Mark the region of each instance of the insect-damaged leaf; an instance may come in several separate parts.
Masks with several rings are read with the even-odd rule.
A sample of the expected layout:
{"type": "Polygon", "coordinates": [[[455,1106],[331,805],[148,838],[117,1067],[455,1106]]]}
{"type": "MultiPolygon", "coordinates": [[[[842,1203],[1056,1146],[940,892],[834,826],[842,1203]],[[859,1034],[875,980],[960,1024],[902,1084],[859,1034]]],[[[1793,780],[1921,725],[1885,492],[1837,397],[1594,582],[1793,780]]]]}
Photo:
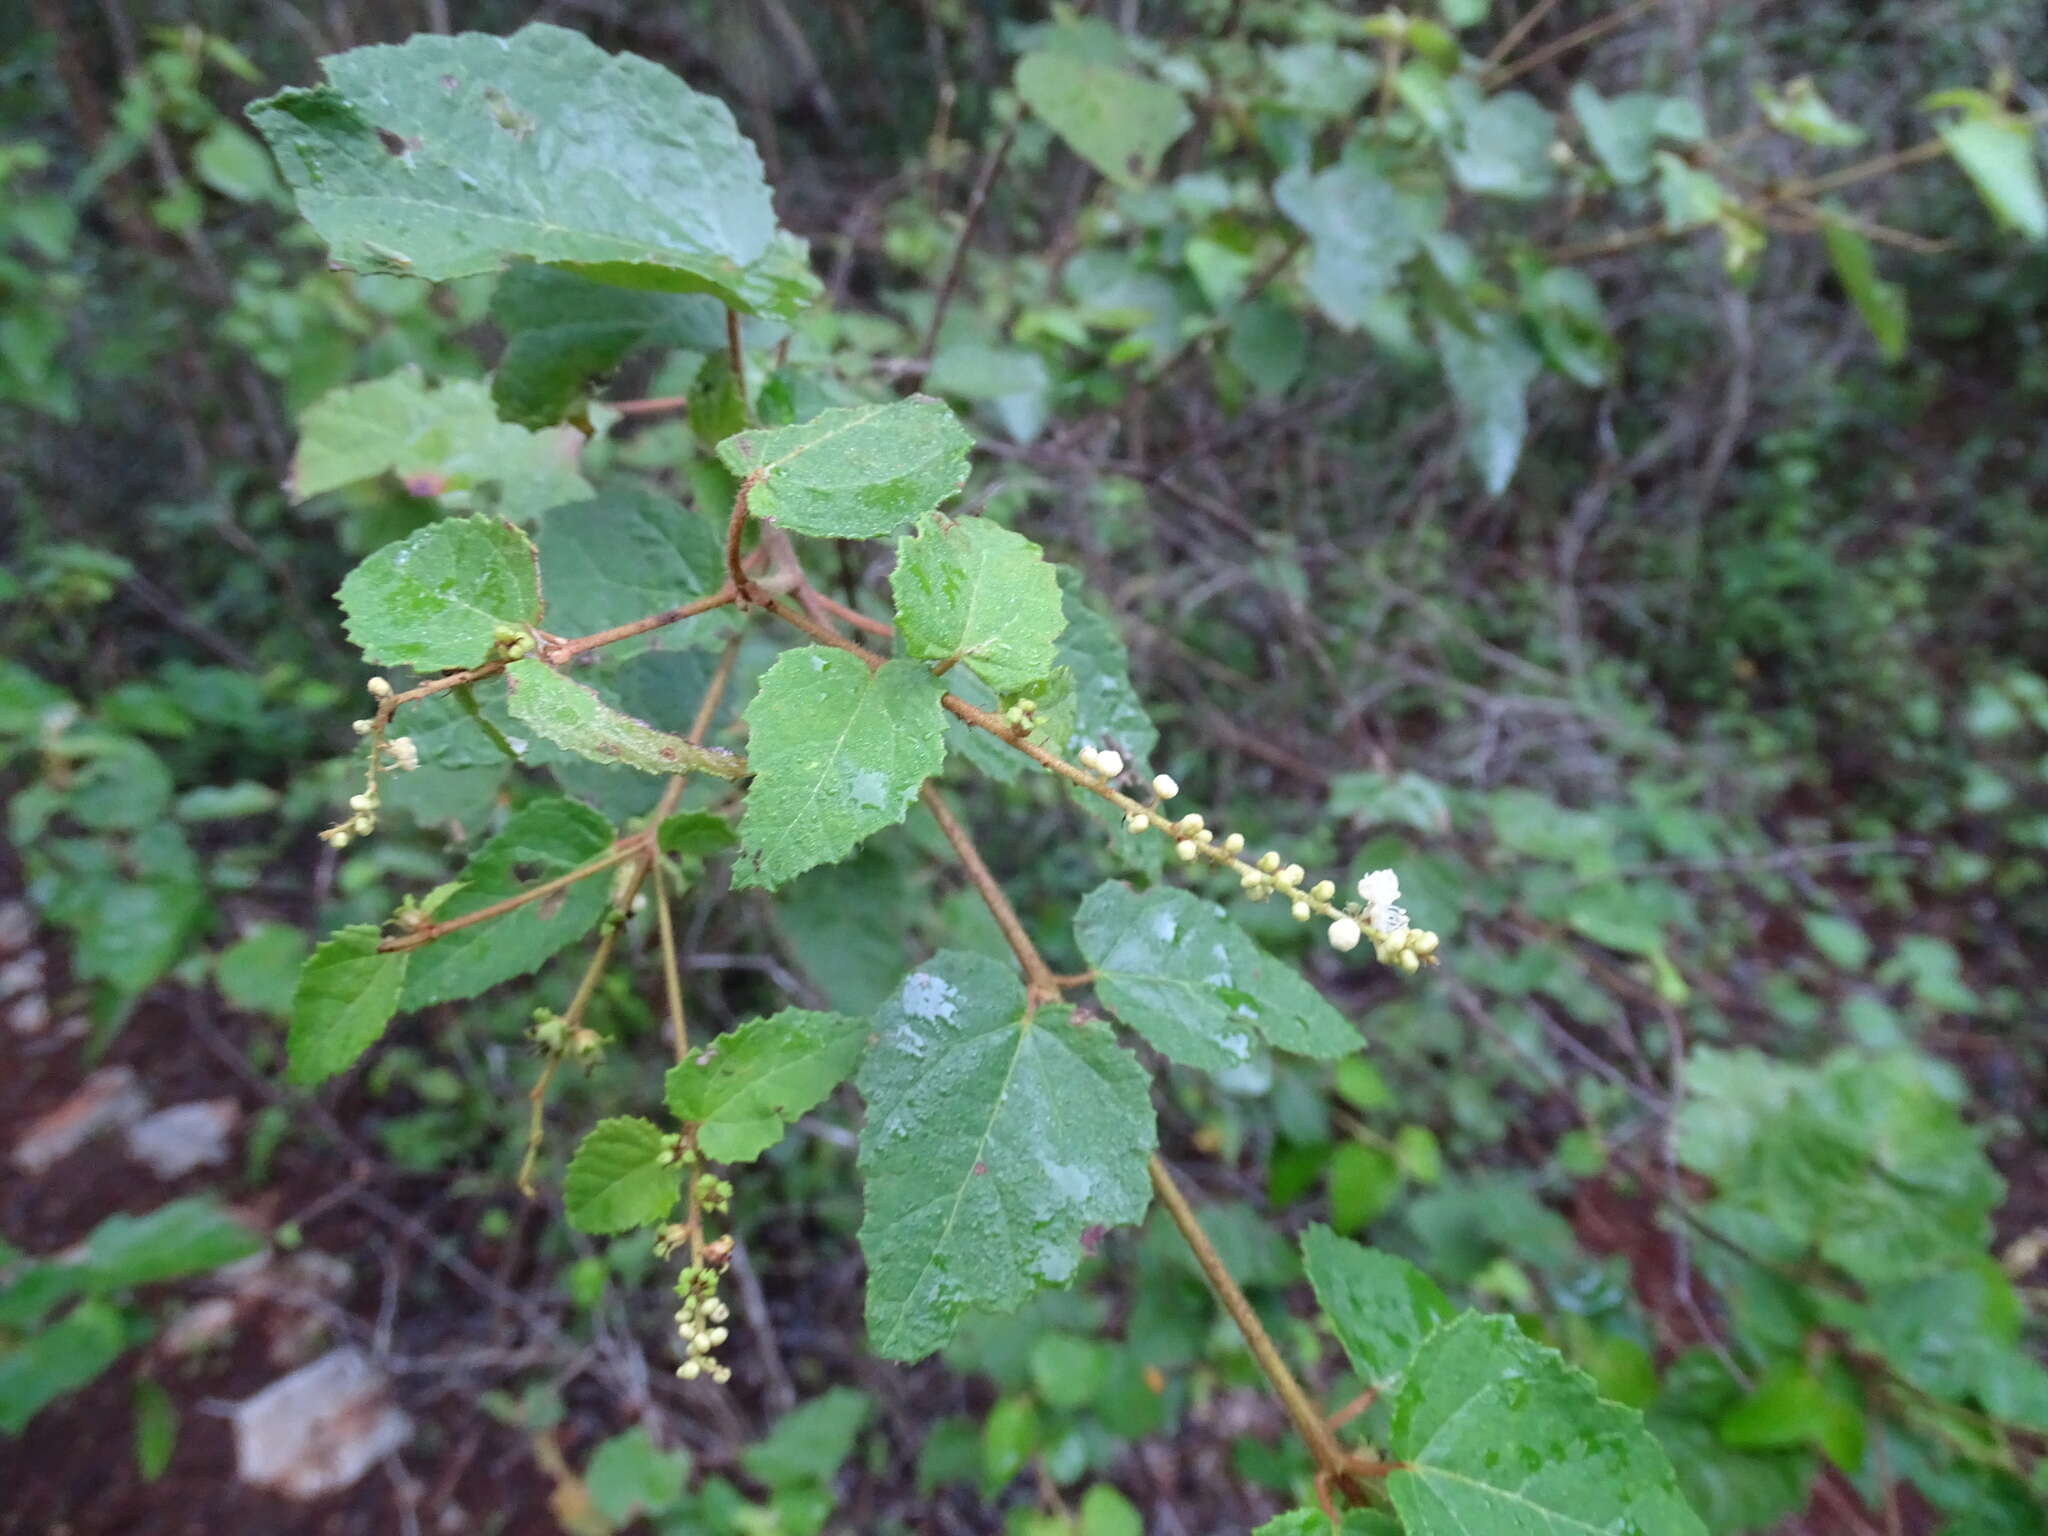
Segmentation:
{"type": "Polygon", "coordinates": [[[1135,1222],[1150,1200],[1145,1161],[1156,1141],[1146,1073],[1101,1024],[1077,1021],[1067,1007],[1043,1007],[1028,1015],[1023,987],[1007,967],[984,956],[946,951],[912,973],[875,1016],[875,1036],[857,1080],[868,1106],[859,1159],[867,1184],[861,1242],[868,1261],[867,1319],[872,1347],[888,1358],[915,1360],[948,1342],[962,1313],[973,1308],[1016,1309],[1038,1286],[1068,1281],[1081,1259],[1080,1237],[1087,1227],[1135,1222]]]}
{"type": "Polygon", "coordinates": [[[1056,665],[1056,642],[1065,624],[1056,570],[1032,541],[982,517],[951,519],[935,514],[922,519],[915,534],[898,541],[898,559],[891,578],[900,635],[910,654],[929,660],[958,659],[999,693],[1012,694],[1046,677],[1056,665]]]}
{"type": "Polygon", "coordinates": [[[735,780],[748,771],[745,759],[719,749],[703,747],[677,735],[661,731],[607,704],[595,691],[530,657],[505,669],[510,716],[552,742],[594,762],[631,767],[654,775],[698,772],[735,780]]]}
{"type": "Polygon", "coordinates": [[[441,280],[495,271],[521,257],[635,288],[709,293],[738,310],[788,316],[810,303],[819,290],[799,242],[778,228],[758,156],[722,102],[694,91],[662,67],[629,54],[611,55],[577,33],[535,23],[504,39],[475,33],[416,36],[403,45],[358,48],[323,60],[328,85],[282,91],[251,106],[249,116],[270,144],[303,212],[344,267],[441,280]]]}

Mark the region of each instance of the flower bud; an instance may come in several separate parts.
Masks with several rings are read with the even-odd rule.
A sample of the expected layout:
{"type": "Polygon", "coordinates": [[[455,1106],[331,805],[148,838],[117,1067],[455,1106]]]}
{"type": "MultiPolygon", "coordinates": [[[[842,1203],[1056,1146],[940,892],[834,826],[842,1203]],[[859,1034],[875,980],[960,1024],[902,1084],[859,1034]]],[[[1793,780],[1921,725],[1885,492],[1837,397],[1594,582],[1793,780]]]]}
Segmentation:
{"type": "Polygon", "coordinates": [[[1434,953],[1440,945],[1439,935],[1433,931],[1423,930],[1410,930],[1409,947],[1415,953],[1425,957],[1434,953]]]}
{"type": "Polygon", "coordinates": [[[1106,778],[1114,779],[1123,772],[1125,766],[1120,754],[1113,751],[1103,751],[1096,754],[1095,768],[1106,778]]]}
{"type": "Polygon", "coordinates": [[[1260,856],[1257,862],[1257,866],[1261,871],[1270,875],[1279,871],[1282,863],[1281,856],[1275,851],[1269,850],[1260,856]]]}
{"type": "Polygon", "coordinates": [[[1175,844],[1175,852],[1182,861],[1191,861],[1196,857],[1199,851],[1199,845],[1190,839],[1182,839],[1175,844]]]}
{"type": "Polygon", "coordinates": [[[1403,951],[1398,958],[1399,967],[1404,973],[1413,975],[1420,969],[1420,958],[1411,951],[1403,951]]]}
{"type": "Polygon", "coordinates": [[[1347,952],[1355,948],[1361,941],[1363,935],[1359,924],[1347,915],[1332,922],[1328,935],[1329,941],[1333,947],[1341,952],[1347,952]]]}
{"type": "Polygon", "coordinates": [[[1150,825],[1149,818],[1141,813],[1128,814],[1125,820],[1127,831],[1133,834],[1140,834],[1147,830],[1150,825]]]}
{"type": "Polygon", "coordinates": [[[1163,801],[1173,799],[1179,792],[1179,787],[1176,781],[1169,775],[1163,773],[1155,776],[1151,784],[1156,796],[1163,801]]]}
{"type": "Polygon", "coordinates": [[[392,686],[387,679],[381,676],[373,676],[366,683],[367,691],[374,697],[380,700],[390,697],[393,692],[392,686]]]}
{"type": "Polygon", "coordinates": [[[1309,894],[1311,900],[1320,903],[1326,903],[1334,896],[1336,889],[1334,882],[1326,879],[1319,882],[1310,889],[1309,894]]]}
{"type": "Polygon", "coordinates": [[[1308,921],[1312,915],[1313,910],[1307,901],[1297,900],[1292,903],[1290,910],[1292,917],[1298,922],[1308,921]]]}
{"type": "Polygon", "coordinates": [[[1244,839],[1242,833],[1232,832],[1223,841],[1224,852],[1234,855],[1242,851],[1244,844],[1244,839]]]}
{"type": "Polygon", "coordinates": [[[1179,824],[1180,829],[1184,835],[1191,835],[1205,826],[1204,817],[1198,813],[1190,813],[1182,818],[1179,824]]]}
{"type": "Polygon", "coordinates": [[[1280,883],[1289,886],[1296,886],[1305,876],[1305,869],[1298,864],[1288,864],[1280,873],[1278,877],[1280,883]]]}
{"type": "Polygon", "coordinates": [[[352,721],[351,726],[353,732],[359,736],[368,736],[374,728],[374,720],[365,718],[352,721]]]}
{"type": "Polygon", "coordinates": [[[346,848],[352,840],[350,832],[345,829],[336,829],[327,834],[326,840],[332,847],[338,850],[346,848]]]}
{"type": "Polygon", "coordinates": [[[1077,761],[1085,768],[1100,772],[1099,765],[1100,753],[1092,746],[1083,746],[1077,754],[1077,761]]]}

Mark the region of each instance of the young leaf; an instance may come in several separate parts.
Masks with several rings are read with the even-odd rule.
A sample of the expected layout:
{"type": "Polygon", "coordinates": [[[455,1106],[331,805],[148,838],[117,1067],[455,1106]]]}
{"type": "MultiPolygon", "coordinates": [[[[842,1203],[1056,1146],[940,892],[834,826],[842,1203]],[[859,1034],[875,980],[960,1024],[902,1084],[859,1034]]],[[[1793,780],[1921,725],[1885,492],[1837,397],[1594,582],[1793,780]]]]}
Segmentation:
{"type": "MultiPolygon", "coordinates": [[[[704,517],[641,485],[611,487],[593,499],[554,506],[541,519],[536,543],[546,589],[548,629],[562,636],[590,635],[719,591],[725,579],[721,534],[704,517]]],[[[609,655],[630,655],[646,650],[719,645],[735,623],[730,610],[714,610],[606,647],[609,655]]]]}
{"type": "Polygon", "coordinates": [[[1409,1536],[1464,1536],[1488,1530],[1633,1536],[1637,1531],[1667,1536],[1705,1536],[1705,1528],[1680,1496],[1671,1463],[1634,1410],[1601,1400],[1586,1376],[1523,1333],[1512,1319],[1467,1313],[1431,1332],[1416,1353],[1394,1398],[1388,1451],[1403,1467],[1387,1476],[1386,1487],[1409,1536]]]}
{"type": "Polygon", "coordinates": [[[659,1449],[651,1442],[644,1426],[637,1425],[602,1442],[593,1453],[583,1476],[595,1510],[616,1528],[626,1527],[642,1516],[665,1513],[682,1499],[692,1463],[687,1451],[659,1449]]]}
{"type": "Polygon", "coordinates": [[[1305,1233],[1301,1244],[1306,1271],[1323,1314],[1358,1373],[1372,1388],[1387,1392],[1403,1376],[1425,1339],[1456,1311],[1438,1286],[1405,1260],[1337,1236],[1328,1226],[1314,1225],[1305,1233]]]}
{"type": "Polygon", "coordinates": [[[491,383],[492,397],[502,418],[534,429],[565,421],[594,384],[609,374],[631,353],[652,347],[710,353],[725,346],[724,305],[706,295],[651,292],[615,286],[566,270],[523,262],[513,265],[498,282],[491,299],[491,319],[506,336],[506,345],[491,383]]]}
{"type": "Polygon", "coordinates": [[[717,455],[729,470],[753,483],[747,494],[749,512],[799,534],[855,538],[880,536],[935,509],[964,486],[972,440],[943,401],[917,394],[904,400],[826,410],[801,425],[741,432],[718,443],[717,455]]]}
{"type": "Polygon", "coordinates": [[[562,1187],[565,1213],[571,1225],[581,1232],[604,1235],[660,1222],[673,1207],[681,1194],[681,1168],[662,1162],[665,1136],[655,1124],[635,1116],[601,1119],[581,1140],[565,1172],[562,1187]]]}
{"type": "Polygon", "coordinates": [[[1600,164],[1619,185],[1635,185],[1647,179],[1652,169],[1652,157],[1659,135],[1659,120],[1666,98],[1643,92],[1626,92],[1607,99],[1591,85],[1582,81],[1572,87],[1568,97],[1570,106],[1600,164]]]}
{"type": "Polygon", "coordinates": [[[501,421],[484,384],[457,379],[426,387],[417,367],[408,366],[377,380],[331,389],[300,416],[300,440],[287,486],[295,502],[375,476],[393,472],[414,495],[431,498],[484,485],[497,486],[497,507],[505,517],[524,522],[560,502],[586,500],[592,492],[575,467],[582,436],[572,427],[536,432],[501,421]]]}
{"type": "Polygon", "coordinates": [[[380,953],[377,948],[381,935],[376,925],[364,924],[337,929],[304,963],[292,1001],[287,1041],[288,1081],[302,1085],[316,1083],[348,1067],[381,1036],[399,1006],[412,952],[380,953]]]}
{"type": "Polygon", "coordinates": [[[915,534],[899,539],[897,563],[891,576],[899,633],[909,654],[929,660],[960,660],[1000,694],[1014,693],[1048,676],[1056,662],[1056,641],[1064,625],[1057,575],[1035,543],[982,517],[953,520],[933,513],[921,520],[915,534]]]}
{"type": "Polygon", "coordinates": [[[749,1162],[781,1138],[786,1126],[819,1104],[854,1071],[863,1050],[868,1027],[866,1020],[791,1008],[767,1018],[757,1018],[715,1038],[667,1073],[666,1102],[678,1119],[698,1126],[698,1145],[705,1155],[719,1162],[749,1162]]]}
{"type": "Polygon", "coordinates": [[[1358,1032],[1292,971],[1263,952],[1221,909],[1184,891],[1163,885],[1140,893],[1113,880],[1096,888],[1083,903],[1074,921],[1077,941],[1094,975],[1098,996],[1116,1015],[1174,1061],[1216,1072],[1247,1062],[1260,1035],[1278,1048],[1319,1056],[1339,1056],[1359,1048],[1358,1032]]]}
{"type": "Polygon", "coordinates": [[[595,691],[539,661],[528,657],[506,668],[507,702],[510,715],[548,740],[594,762],[635,768],[654,775],[699,772],[726,779],[738,779],[747,773],[746,761],[732,753],[691,743],[683,737],[660,731],[606,703],[595,691]]]}
{"type": "Polygon", "coordinates": [[[138,1472],[145,1482],[154,1482],[166,1469],[176,1444],[179,1422],[178,1410],[171,1396],[155,1381],[143,1377],[136,1380],[132,1395],[134,1426],[134,1459],[138,1472]]]}
{"type": "MultiPolygon", "coordinates": [[[[498,983],[533,970],[596,923],[607,901],[608,881],[597,875],[492,919],[446,935],[405,955],[411,960],[401,1000],[406,1010],[473,996],[498,983]]],[[[443,921],[475,911],[595,859],[611,845],[615,829],[598,813],[565,798],[548,798],[527,803],[477,852],[461,875],[462,887],[438,914],[443,921]]]]}
{"type": "Polygon", "coordinates": [[[504,39],[481,34],[417,35],[402,46],[368,46],[323,59],[327,86],[286,90],[251,106],[248,114],[274,150],[301,209],[343,267],[441,280],[495,271],[520,256],[638,289],[709,293],[734,309],[787,316],[807,305],[819,292],[799,242],[779,230],[759,158],[722,102],[692,90],[668,70],[629,54],[612,56],[575,32],[535,23],[504,39]]]}
{"type": "Polygon", "coordinates": [[[1058,51],[1043,51],[1026,54],[1016,66],[1014,85],[1025,104],[1082,158],[1117,185],[1136,188],[1152,178],[1166,150],[1192,125],[1192,116],[1177,91],[1115,65],[1058,51]]]}
{"type": "Polygon", "coordinates": [[[915,661],[892,660],[873,672],[855,655],[817,645],[786,651],[767,673],[746,712],[752,773],[740,830],[743,856],[736,866],[734,885],[774,887],[816,865],[837,861],[872,833],[902,820],[925,779],[940,770],[944,755],[942,683],[915,661]]]}
{"type": "Polygon", "coordinates": [[[2034,240],[2048,239],[2048,199],[2044,197],[2034,145],[2036,131],[2030,122],[1993,108],[1973,111],[1968,117],[1939,125],[1938,133],[1998,221],[2034,240]]]}
{"type": "Polygon", "coordinates": [[[741,1452],[741,1465],[749,1475],[778,1491],[831,1482],[850,1453],[872,1410],[868,1395],[850,1387],[834,1387],[783,1415],[764,1438],[741,1452]]]}
{"type": "Polygon", "coordinates": [[[858,1157],[866,1182],[866,1207],[860,1238],[868,1263],[867,1318],[872,1346],[888,1359],[915,1360],[947,1343],[963,1313],[972,1308],[1015,1310],[1039,1285],[1064,1283],[1080,1264],[1080,1235],[1089,1226],[1131,1223],[1143,1214],[1150,1196],[1145,1160],[1156,1140],[1146,1074],[1103,1025],[1077,1021],[1065,1006],[1027,1011],[1024,989],[1009,968],[984,956],[944,952],[911,974],[875,1017],[876,1037],[857,1080],[869,1108],[858,1157]]]}
{"type": "Polygon", "coordinates": [[[83,1262],[88,1289],[102,1294],[220,1268],[262,1249],[263,1239],[207,1196],[176,1199],[138,1217],[119,1214],[104,1219],[87,1237],[83,1262]]]}
{"type": "Polygon", "coordinates": [[[1528,424],[1525,391],[1540,369],[1540,358],[1519,333],[1511,316],[1490,312],[1476,316],[1473,334],[1439,321],[1435,327],[1436,345],[1445,375],[1463,417],[1467,452],[1489,494],[1498,495],[1506,488],[1520,456],[1528,424]]]}
{"type": "Polygon", "coordinates": [[[541,607],[534,547],[521,531],[500,519],[481,516],[433,522],[409,538],[382,548],[358,565],[344,580],[338,593],[349,637],[370,663],[410,666],[424,673],[473,666],[487,659],[500,628],[522,628],[539,622],[541,607]]]}
{"type": "Polygon", "coordinates": [[[1907,333],[1907,302],[1904,288],[1879,278],[1869,243],[1853,228],[1838,218],[1829,217],[1824,224],[1825,243],[1835,274],[1870,331],[1886,361],[1897,362],[1904,355],[1907,333]]]}
{"type": "Polygon", "coordinates": [[[0,1434],[15,1435],[48,1403],[91,1382],[118,1358],[129,1341],[125,1314],[107,1302],[89,1299],[74,1307],[52,1326],[33,1333],[14,1347],[0,1350],[0,1434]]]}

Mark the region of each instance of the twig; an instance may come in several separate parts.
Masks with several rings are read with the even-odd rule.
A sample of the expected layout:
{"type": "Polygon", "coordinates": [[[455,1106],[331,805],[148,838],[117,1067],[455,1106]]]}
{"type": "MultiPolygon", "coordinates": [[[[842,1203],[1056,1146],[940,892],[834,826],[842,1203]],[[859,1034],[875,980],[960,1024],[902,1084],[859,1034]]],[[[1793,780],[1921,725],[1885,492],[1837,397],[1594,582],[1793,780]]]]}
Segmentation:
{"type": "Polygon", "coordinates": [[[540,899],[633,857],[640,851],[641,837],[636,834],[615,844],[603,854],[563,874],[469,913],[443,921],[430,922],[410,932],[385,938],[378,945],[379,951],[386,953],[406,951],[423,946],[456,931],[485,922],[540,899]]]}
{"type": "Polygon", "coordinates": [[[725,317],[728,360],[737,392],[744,409],[749,397],[747,389],[744,350],[741,337],[740,317],[736,310],[728,308],[725,317]]]}
{"type": "Polygon", "coordinates": [[[953,849],[1026,974],[1032,1006],[1059,997],[1062,984],[1036,948],[998,882],[993,877],[974,842],[930,781],[920,791],[921,801],[953,849]]]}
{"type": "Polygon", "coordinates": [[[1510,27],[1483,60],[1484,68],[1490,70],[1499,66],[1557,4],[1560,0],[1540,0],[1510,27]]]}
{"type": "Polygon", "coordinates": [[[1491,91],[1577,47],[1593,42],[1662,4],[1664,0],[1635,0],[1630,4],[1588,23],[1537,49],[1511,65],[1490,69],[1483,78],[1483,85],[1491,91]]]}
{"type": "Polygon", "coordinates": [[[578,655],[732,604],[736,598],[736,589],[729,584],[713,594],[595,633],[561,641],[542,648],[539,658],[552,665],[559,665],[578,655]]]}
{"type": "Polygon", "coordinates": [[[916,357],[920,372],[928,369],[944,319],[952,301],[962,273],[967,252],[994,184],[1002,172],[1017,135],[1021,117],[1012,121],[1001,138],[985,157],[972,190],[960,230],[941,281],[930,317],[916,357]]]}

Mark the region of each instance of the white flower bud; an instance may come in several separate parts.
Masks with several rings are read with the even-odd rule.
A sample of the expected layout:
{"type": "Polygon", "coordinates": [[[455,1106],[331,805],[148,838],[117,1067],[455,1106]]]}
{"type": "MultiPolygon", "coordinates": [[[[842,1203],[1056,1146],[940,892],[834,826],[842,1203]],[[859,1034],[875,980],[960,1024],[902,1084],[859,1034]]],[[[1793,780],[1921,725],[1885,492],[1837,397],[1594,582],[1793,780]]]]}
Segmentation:
{"type": "Polygon", "coordinates": [[[1241,833],[1232,832],[1223,840],[1223,848],[1228,853],[1234,855],[1242,851],[1245,841],[1241,833]]]}
{"type": "Polygon", "coordinates": [[[366,684],[367,691],[374,697],[381,700],[390,697],[393,692],[392,686],[387,679],[381,676],[373,676],[366,684]]]}
{"type": "Polygon", "coordinates": [[[1328,935],[1329,941],[1333,947],[1341,952],[1347,952],[1355,948],[1363,937],[1360,925],[1347,915],[1332,922],[1328,935]]]}
{"type": "Polygon", "coordinates": [[[1263,890],[1265,883],[1265,877],[1256,872],[1248,872],[1241,879],[1241,887],[1247,891],[1263,890]]]}
{"type": "Polygon", "coordinates": [[[1398,958],[1399,967],[1404,973],[1413,975],[1420,969],[1420,958],[1414,953],[1407,951],[1403,951],[1398,958]]]}
{"type": "Polygon", "coordinates": [[[345,829],[336,829],[326,835],[327,842],[334,848],[338,850],[346,848],[352,840],[350,832],[345,829]]]}
{"type": "Polygon", "coordinates": [[[710,1329],[706,1336],[707,1344],[714,1348],[725,1343],[729,1336],[729,1330],[721,1326],[710,1329]]]}
{"type": "Polygon", "coordinates": [[[1205,846],[1210,845],[1214,840],[1214,834],[1211,829],[1204,827],[1196,830],[1194,835],[1196,841],[1205,846]]]}
{"type": "Polygon", "coordinates": [[[703,1368],[701,1362],[694,1358],[684,1360],[675,1373],[683,1380],[687,1381],[696,1379],[701,1373],[703,1368]]]}
{"type": "Polygon", "coordinates": [[[347,803],[351,809],[357,811],[367,811],[374,810],[378,804],[377,796],[365,793],[352,796],[347,803]]]}
{"type": "Polygon", "coordinates": [[[1292,917],[1298,922],[1307,922],[1312,915],[1313,910],[1307,901],[1297,900],[1292,903],[1290,910],[1292,917]]]}
{"type": "Polygon", "coordinates": [[[1128,814],[1125,820],[1127,831],[1133,834],[1139,834],[1145,832],[1150,825],[1149,818],[1141,813],[1128,814]]]}
{"type": "Polygon", "coordinates": [[[374,728],[374,720],[365,718],[352,721],[351,726],[353,732],[359,736],[368,736],[374,728]]]}
{"type": "Polygon", "coordinates": [[[1319,882],[1311,888],[1309,893],[1310,899],[1316,902],[1327,902],[1334,896],[1336,889],[1334,882],[1326,879],[1319,882]]]}
{"type": "Polygon", "coordinates": [[[1179,792],[1179,787],[1176,781],[1169,775],[1163,773],[1155,776],[1151,784],[1156,796],[1163,801],[1173,799],[1179,792]]]}
{"type": "Polygon", "coordinates": [[[1124,772],[1125,765],[1120,755],[1113,751],[1103,751],[1096,754],[1095,767],[1104,777],[1114,779],[1124,772]]]}
{"type": "Polygon", "coordinates": [[[1182,818],[1179,824],[1180,829],[1184,835],[1191,835],[1202,828],[1205,824],[1203,816],[1198,813],[1190,813],[1182,818]]]}
{"type": "Polygon", "coordinates": [[[1175,844],[1175,852],[1182,861],[1191,861],[1196,857],[1199,851],[1199,845],[1190,839],[1182,839],[1175,844]]]}
{"type": "Polygon", "coordinates": [[[1078,762],[1085,768],[1099,772],[1099,752],[1092,746],[1083,746],[1077,754],[1078,762]]]}
{"type": "Polygon", "coordinates": [[[1440,942],[1439,935],[1433,931],[1423,930],[1410,930],[1409,948],[1418,955],[1427,957],[1436,951],[1440,942]]]}
{"type": "Polygon", "coordinates": [[[1257,867],[1262,871],[1270,875],[1279,871],[1282,863],[1281,856],[1275,851],[1269,850],[1260,856],[1257,862],[1257,867]]]}
{"type": "Polygon", "coordinates": [[[1296,886],[1305,876],[1305,869],[1298,864],[1288,864],[1280,873],[1278,877],[1280,883],[1289,886],[1296,886]]]}

